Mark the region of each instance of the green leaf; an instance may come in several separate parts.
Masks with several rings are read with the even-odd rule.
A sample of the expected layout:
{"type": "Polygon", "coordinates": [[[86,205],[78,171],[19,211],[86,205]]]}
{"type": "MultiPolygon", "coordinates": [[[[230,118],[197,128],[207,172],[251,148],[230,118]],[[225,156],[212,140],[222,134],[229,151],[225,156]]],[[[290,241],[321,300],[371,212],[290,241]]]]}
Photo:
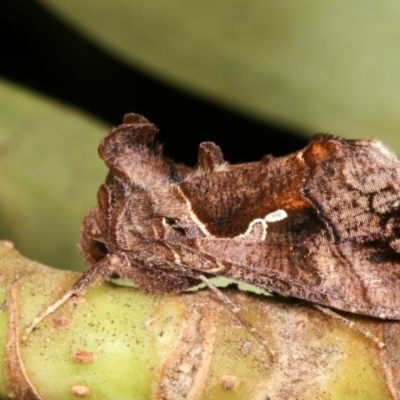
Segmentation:
{"type": "Polygon", "coordinates": [[[83,263],[76,247],[79,240],[81,219],[96,203],[96,193],[106,174],[106,169],[96,153],[99,140],[110,129],[100,122],[82,113],[54,101],[23,90],[4,81],[0,82],[0,237],[14,241],[17,248],[26,255],[32,258],[51,265],[64,268],[83,268],[83,263]]]}
{"type": "Polygon", "coordinates": [[[400,53],[398,49],[400,37],[400,2],[361,1],[351,2],[342,0],[331,2],[304,0],[287,2],[278,0],[206,0],[200,1],[174,0],[162,1],[116,0],[39,0],[59,16],[101,46],[122,59],[170,82],[251,115],[270,120],[311,133],[322,131],[350,137],[378,137],[399,151],[398,131],[400,124],[400,53]]]}

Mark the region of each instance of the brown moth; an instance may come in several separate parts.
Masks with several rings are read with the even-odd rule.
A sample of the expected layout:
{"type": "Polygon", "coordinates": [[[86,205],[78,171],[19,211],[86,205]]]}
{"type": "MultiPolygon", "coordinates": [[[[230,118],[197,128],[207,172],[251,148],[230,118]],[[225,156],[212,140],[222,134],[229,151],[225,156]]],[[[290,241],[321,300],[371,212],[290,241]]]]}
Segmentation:
{"type": "Polygon", "coordinates": [[[33,321],[28,331],[71,296],[83,294],[94,280],[118,276],[132,279],[139,288],[152,293],[174,293],[182,291],[214,275],[220,275],[252,284],[276,293],[283,294],[335,309],[386,319],[400,319],[400,163],[392,152],[377,140],[350,140],[328,135],[316,135],[305,149],[281,158],[265,157],[259,162],[231,165],[224,160],[220,148],[212,142],[200,143],[197,167],[193,168],[178,164],[163,156],[161,145],[155,141],[157,128],[140,115],[128,114],[121,125],[111,131],[100,143],[99,154],[109,169],[105,182],[98,191],[98,205],[83,221],[80,249],[90,268],[63,297],[33,321]]]}

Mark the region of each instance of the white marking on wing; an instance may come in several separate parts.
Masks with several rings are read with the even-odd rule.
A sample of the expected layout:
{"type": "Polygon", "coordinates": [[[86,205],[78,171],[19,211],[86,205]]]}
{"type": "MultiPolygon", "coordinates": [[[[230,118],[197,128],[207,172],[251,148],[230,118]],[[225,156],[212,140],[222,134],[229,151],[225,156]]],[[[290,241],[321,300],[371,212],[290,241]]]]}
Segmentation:
{"type": "Polygon", "coordinates": [[[268,214],[263,218],[257,218],[251,221],[247,229],[244,233],[235,236],[236,239],[247,239],[251,237],[254,233],[255,228],[259,223],[261,226],[261,230],[260,241],[265,241],[267,234],[268,224],[266,223],[272,222],[276,222],[285,219],[287,216],[287,212],[281,209],[275,211],[268,214]]]}
{"type": "Polygon", "coordinates": [[[276,222],[284,219],[287,218],[287,214],[285,210],[280,209],[268,214],[267,214],[264,218],[266,222],[276,222]]]}
{"type": "Polygon", "coordinates": [[[182,191],[180,187],[176,186],[179,192],[185,201],[186,203],[188,212],[191,219],[203,233],[205,236],[209,237],[213,237],[204,224],[202,223],[194,212],[190,201],[185,195],[182,191]]]}

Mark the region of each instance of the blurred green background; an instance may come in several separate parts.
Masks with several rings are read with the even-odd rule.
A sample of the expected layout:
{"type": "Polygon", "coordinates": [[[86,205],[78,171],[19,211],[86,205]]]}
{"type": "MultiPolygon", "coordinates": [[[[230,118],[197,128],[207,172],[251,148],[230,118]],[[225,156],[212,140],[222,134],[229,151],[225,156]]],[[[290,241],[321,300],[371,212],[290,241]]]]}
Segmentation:
{"type": "Polygon", "coordinates": [[[0,237],[12,240],[25,255],[54,266],[72,269],[84,268],[75,246],[79,239],[80,220],[96,202],[95,194],[106,173],[96,151],[99,140],[111,126],[119,124],[124,113],[133,111],[144,114],[161,129],[160,141],[165,142],[166,153],[177,160],[194,164],[199,141],[212,140],[221,146],[227,160],[237,162],[261,159],[264,154],[284,155],[305,145],[306,137],[318,132],[327,132],[348,137],[378,137],[399,152],[398,130],[400,122],[400,3],[393,1],[322,2],[315,0],[280,1],[276,0],[205,0],[196,2],[185,0],[62,0],[2,0],[0,17],[0,237]]]}

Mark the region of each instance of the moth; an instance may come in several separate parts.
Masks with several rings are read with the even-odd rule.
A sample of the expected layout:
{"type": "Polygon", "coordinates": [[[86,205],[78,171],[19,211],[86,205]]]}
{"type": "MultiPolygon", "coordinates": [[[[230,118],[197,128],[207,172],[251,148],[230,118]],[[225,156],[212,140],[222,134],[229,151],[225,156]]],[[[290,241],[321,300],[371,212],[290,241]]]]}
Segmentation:
{"type": "Polygon", "coordinates": [[[334,309],[386,319],[400,320],[400,164],[394,153],[377,140],[349,140],[325,134],[316,135],[305,149],[277,159],[269,155],[258,162],[232,165],[225,161],[219,147],[211,142],[200,143],[197,166],[192,168],[175,162],[163,156],[162,145],[155,140],[158,129],[140,114],[126,114],[122,123],[100,141],[99,154],[110,170],[97,195],[98,204],[83,221],[80,249],[89,268],[65,295],[35,319],[28,330],[70,297],[83,294],[95,280],[117,276],[131,279],[140,289],[153,293],[177,293],[217,275],[249,283],[276,293],[287,295],[334,309]]]}

